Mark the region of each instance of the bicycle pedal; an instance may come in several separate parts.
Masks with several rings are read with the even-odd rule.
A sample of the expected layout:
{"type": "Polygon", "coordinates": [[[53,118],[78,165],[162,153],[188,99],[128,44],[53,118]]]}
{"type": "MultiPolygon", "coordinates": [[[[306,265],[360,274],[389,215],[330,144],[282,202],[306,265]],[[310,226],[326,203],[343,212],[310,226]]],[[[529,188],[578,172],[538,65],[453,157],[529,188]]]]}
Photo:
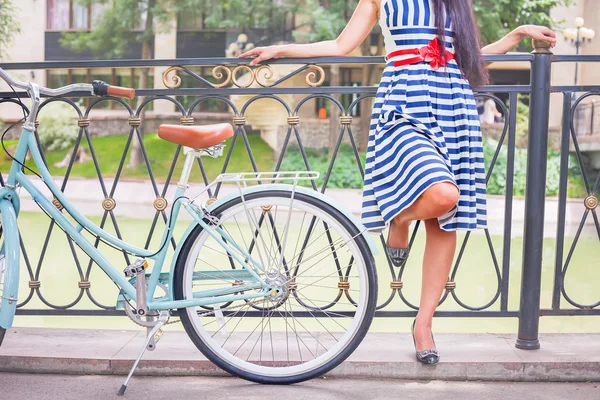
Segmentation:
{"type": "Polygon", "coordinates": [[[150,340],[147,346],[147,350],[152,351],[154,351],[158,342],[159,342],[162,337],[163,333],[162,329],[159,329],[153,336],[150,340]]]}
{"type": "Polygon", "coordinates": [[[127,278],[131,278],[140,274],[141,273],[143,273],[148,266],[148,262],[145,259],[141,258],[139,259],[138,259],[132,264],[126,267],[123,272],[127,278]]]}

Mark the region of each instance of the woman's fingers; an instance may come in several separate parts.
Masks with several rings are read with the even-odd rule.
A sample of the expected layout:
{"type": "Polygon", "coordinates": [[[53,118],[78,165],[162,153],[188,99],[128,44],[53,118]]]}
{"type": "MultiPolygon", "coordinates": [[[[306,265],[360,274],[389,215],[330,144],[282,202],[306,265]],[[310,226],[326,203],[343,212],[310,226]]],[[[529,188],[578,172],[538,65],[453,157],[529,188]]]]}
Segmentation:
{"type": "Polygon", "coordinates": [[[249,64],[249,66],[253,66],[267,59],[262,53],[261,55],[253,59],[249,64]]]}
{"type": "Polygon", "coordinates": [[[261,48],[255,48],[239,55],[238,57],[240,58],[244,58],[254,56],[258,56],[262,50],[261,48]]]}

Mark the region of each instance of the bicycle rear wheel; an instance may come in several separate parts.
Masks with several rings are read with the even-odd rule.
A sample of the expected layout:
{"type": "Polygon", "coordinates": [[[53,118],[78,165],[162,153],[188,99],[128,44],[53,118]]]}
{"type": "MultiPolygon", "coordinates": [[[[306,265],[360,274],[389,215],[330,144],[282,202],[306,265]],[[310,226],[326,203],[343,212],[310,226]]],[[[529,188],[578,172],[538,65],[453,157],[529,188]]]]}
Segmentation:
{"type": "MultiPolygon", "coordinates": [[[[353,223],[333,206],[313,196],[296,192],[291,203],[291,191],[275,190],[245,195],[245,203],[238,197],[218,207],[213,214],[219,218],[219,226],[268,270],[260,273],[261,278],[274,284],[270,295],[253,299],[233,301],[225,307],[215,306],[213,313],[199,307],[179,309],[181,321],[190,338],[207,358],[229,373],[254,382],[270,384],[292,384],[317,377],[336,367],[354,351],[367,333],[375,311],[377,295],[377,278],[372,254],[367,243],[353,223]]],[[[231,270],[232,259],[213,237],[197,226],[183,245],[174,273],[174,294],[176,299],[192,299],[198,290],[221,288],[247,284],[252,280],[238,274],[227,279],[226,273],[231,270]],[[220,278],[198,280],[198,276],[219,270],[220,278]]]]}

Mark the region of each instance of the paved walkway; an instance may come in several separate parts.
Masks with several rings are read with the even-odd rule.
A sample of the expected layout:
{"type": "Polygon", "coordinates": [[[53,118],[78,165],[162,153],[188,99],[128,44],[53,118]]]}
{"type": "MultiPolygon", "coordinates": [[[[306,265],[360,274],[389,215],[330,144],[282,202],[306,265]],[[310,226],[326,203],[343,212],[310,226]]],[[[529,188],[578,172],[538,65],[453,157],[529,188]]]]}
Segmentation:
{"type": "MultiPolygon", "coordinates": [[[[600,381],[600,334],[549,334],[541,336],[542,348],[536,351],[519,350],[514,347],[515,339],[513,335],[487,334],[436,334],[436,342],[442,356],[440,364],[434,367],[423,366],[415,361],[412,340],[408,334],[380,333],[369,333],[359,349],[345,362],[327,376],[342,377],[456,380],[535,381],[600,381]]],[[[58,373],[63,374],[111,374],[122,375],[127,373],[143,344],[144,331],[43,329],[37,328],[14,328],[8,332],[0,350],[0,372],[58,373]]],[[[155,351],[146,353],[137,371],[138,375],[176,376],[193,375],[227,376],[202,356],[183,332],[167,329],[155,351]]]]}
{"type": "MultiPolygon", "coordinates": [[[[164,398],[216,400],[260,400],[276,398],[300,400],[344,400],[385,399],[421,400],[440,399],[480,400],[565,400],[591,400],[600,398],[600,386],[594,383],[456,382],[433,381],[429,382],[414,382],[398,380],[331,379],[318,379],[296,385],[275,387],[255,384],[232,378],[206,377],[201,378],[193,377],[133,377],[125,396],[126,399],[157,399],[164,398]]],[[[81,376],[4,374],[0,374],[0,385],[4,397],[8,399],[29,399],[44,400],[55,399],[68,400],[119,399],[115,394],[122,383],[123,377],[107,376],[81,376]]]]}

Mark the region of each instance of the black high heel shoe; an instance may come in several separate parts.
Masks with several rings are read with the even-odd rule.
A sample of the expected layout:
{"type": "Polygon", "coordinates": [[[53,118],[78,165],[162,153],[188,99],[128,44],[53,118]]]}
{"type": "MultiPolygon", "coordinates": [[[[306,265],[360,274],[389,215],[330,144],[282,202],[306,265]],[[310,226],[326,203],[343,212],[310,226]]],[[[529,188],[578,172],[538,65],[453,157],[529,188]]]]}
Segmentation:
{"type": "Polygon", "coordinates": [[[389,245],[389,236],[391,232],[391,226],[394,221],[390,222],[390,228],[388,233],[388,237],[386,241],[385,246],[386,253],[392,262],[393,265],[397,267],[402,267],[406,262],[408,258],[409,254],[409,248],[394,248],[389,245]]]}
{"type": "MultiPolygon", "coordinates": [[[[430,365],[434,365],[438,363],[440,358],[439,353],[435,350],[426,350],[419,352],[416,350],[416,357],[418,361],[424,364],[430,365]]],[[[411,331],[415,348],[416,349],[416,342],[414,334],[414,330],[416,322],[416,319],[415,319],[412,326],[411,331]]],[[[432,339],[435,346],[435,343],[432,332],[432,339]]]]}

